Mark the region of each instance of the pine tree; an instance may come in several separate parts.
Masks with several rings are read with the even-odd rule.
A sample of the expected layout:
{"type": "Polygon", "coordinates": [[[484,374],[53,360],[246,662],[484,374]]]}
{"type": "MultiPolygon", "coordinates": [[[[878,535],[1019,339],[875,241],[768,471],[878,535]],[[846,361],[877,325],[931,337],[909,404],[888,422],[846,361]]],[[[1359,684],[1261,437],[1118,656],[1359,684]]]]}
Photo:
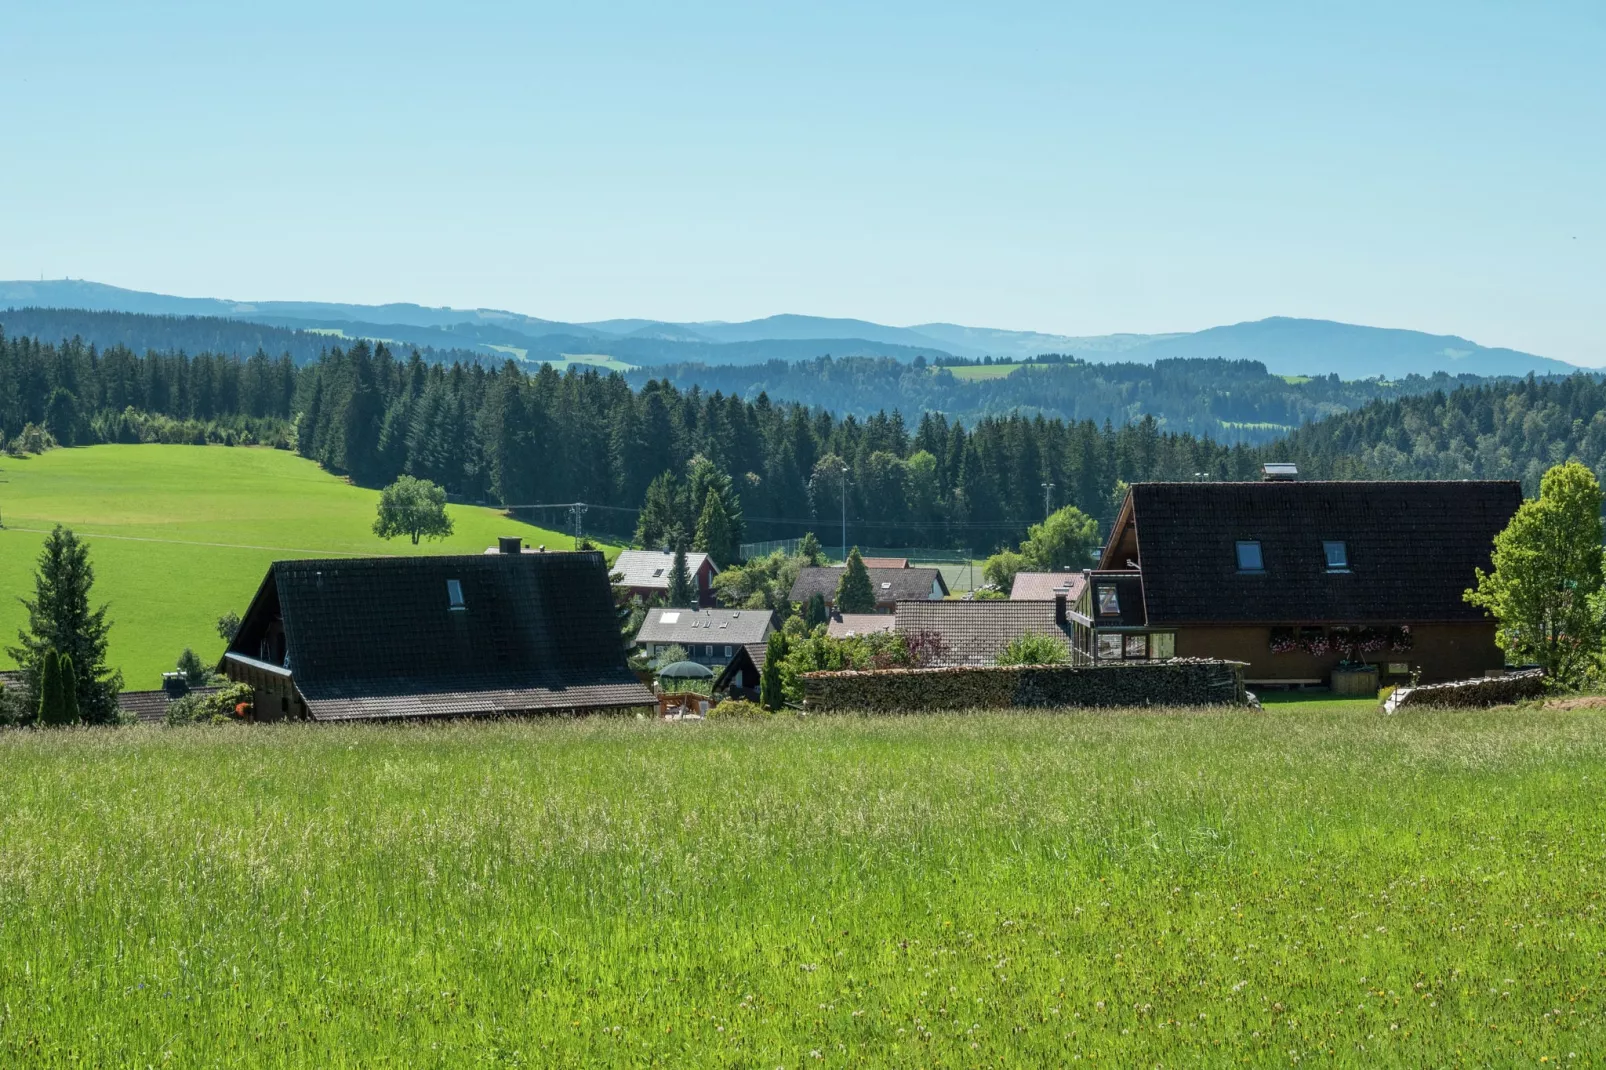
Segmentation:
{"type": "Polygon", "coordinates": [[[760,703],[769,710],[778,710],[783,703],[781,666],[788,653],[788,642],[784,632],[775,630],[768,638],[765,663],[760,680],[760,703]]]}
{"type": "Polygon", "coordinates": [[[721,496],[714,488],[709,488],[697,526],[694,548],[708,554],[719,569],[727,568],[736,558],[736,547],[732,541],[731,529],[721,496]]]}
{"type": "Polygon", "coordinates": [[[672,608],[696,608],[697,598],[689,568],[684,543],[679,543],[676,547],[668,579],[668,587],[666,605],[672,608]]]}
{"type": "Polygon", "coordinates": [[[62,695],[59,657],[54,649],[46,650],[40,669],[38,685],[37,723],[46,726],[61,724],[62,708],[62,695]]]}
{"type": "Polygon", "coordinates": [[[19,633],[20,644],[6,651],[22,668],[24,683],[33,704],[43,699],[41,681],[48,652],[71,658],[76,670],[78,710],[85,723],[114,724],[118,716],[116,696],[122,685],[122,674],[109,670],[105,660],[109,625],[106,605],[91,611],[89,596],[95,574],[88,558],[88,548],[71,531],[58,525],[47,537],[38,561],[34,598],[21,600],[29,613],[28,627],[19,633]]]}
{"type": "Polygon", "coordinates": [[[805,533],[799,541],[796,551],[796,555],[803,559],[808,566],[818,566],[824,562],[824,552],[818,539],[814,533],[810,531],[805,533]]]}
{"type": "Polygon", "coordinates": [[[66,725],[77,724],[81,719],[77,688],[79,687],[71,656],[64,655],[59,658],[59,674],[58,723],[66,725]]]}
{"type": "Polygon", "coordinates": [[[868,573],[858,549],[854,547],[850,553],[836,593],[836,608],[839,613],[873,613],[876,608],[876,598],[868,573]]]}
{"type": "Polygon", "coordinates": [[[828,612],[825,598],[822,592],[814,592],[807,601],[804,608],[804,623],[811,629],[828,621],[828,612]]]}

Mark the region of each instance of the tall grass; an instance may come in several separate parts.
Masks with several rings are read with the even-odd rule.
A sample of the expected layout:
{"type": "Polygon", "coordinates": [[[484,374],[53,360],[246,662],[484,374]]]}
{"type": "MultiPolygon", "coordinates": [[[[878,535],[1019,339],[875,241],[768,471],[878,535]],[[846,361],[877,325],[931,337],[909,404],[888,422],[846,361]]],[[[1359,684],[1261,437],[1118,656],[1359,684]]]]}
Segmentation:
{"type": "Polygon", "coordinates": [[[669,726],[622,720],[423,726],[279,727],[14,733],[0,739],[0,1063],[11,1065],[353,1066],[574,1065],[1204,1065],[1306,1061],[1349,1065],[1596,1064],[1603,1055],[1606,722],[1590,711],[1528,712],[1002,715],[669,726]]]}

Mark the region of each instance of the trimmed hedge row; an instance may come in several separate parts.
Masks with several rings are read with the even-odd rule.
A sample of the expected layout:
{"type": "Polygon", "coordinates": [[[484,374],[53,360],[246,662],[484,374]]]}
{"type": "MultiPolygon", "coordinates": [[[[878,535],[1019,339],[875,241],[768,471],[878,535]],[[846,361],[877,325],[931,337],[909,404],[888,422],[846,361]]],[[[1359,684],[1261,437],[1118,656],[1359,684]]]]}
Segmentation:
{"type": "Polygon", "coordinates": [[[1511,703],[1540,696],[1544,691],[1544,672],[1540,668],[1515,672],[1499,677],[1481,678],[1397,689],[1385,703],[1385,709],[1390,712],[1400,708],[1418,707],[1478,707],[1511,703]]]}
{"type": "Polygon", "coordinates": [[[1243,676],[1244,663],[1209,659],[1174,659],[1166,661],[1084,666],[1061,665],[960,667],[805,673],[802,677],[806,709],[813,712],[860,711],[881,713],[920,712],[974,708],[1186,706],[1248,705],[1243,676]]]}

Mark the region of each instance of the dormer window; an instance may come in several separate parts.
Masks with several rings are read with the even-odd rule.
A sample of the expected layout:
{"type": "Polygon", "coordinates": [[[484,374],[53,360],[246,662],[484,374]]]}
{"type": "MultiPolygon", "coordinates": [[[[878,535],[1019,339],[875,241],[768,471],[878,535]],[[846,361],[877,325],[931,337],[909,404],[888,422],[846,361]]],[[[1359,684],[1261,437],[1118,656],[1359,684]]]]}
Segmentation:
{"type": "Polygon", "coordinates": [[[449,602],[449,610],[456,611],[461,611],[465,609],[465,602],[460,579],[448,579],[446,583],[449,602]]]}
{"type": "Polygon", "coordinates": [[[1096,588],[1098,611],[1101,616],[1118,616],[1120,611],[1117,593],[1117,588],[1113,585],[1101,585],[1096,588]]]}
{"type": "Polygon", "coordinates": [[[1332,572],[1349,572],[1349,567],[1346,542],[1342,541],[1323,541],[1323,548],[1327,571],[1332,572]]]}
{"type": "Polygon", "coordinates": [[[1264,571],[1263,560],[1260,541],[1256,540],[1241,540],[1236,542],[1236,556],[1238,571],[1243,572],[1259,573],[1264,571]]]}

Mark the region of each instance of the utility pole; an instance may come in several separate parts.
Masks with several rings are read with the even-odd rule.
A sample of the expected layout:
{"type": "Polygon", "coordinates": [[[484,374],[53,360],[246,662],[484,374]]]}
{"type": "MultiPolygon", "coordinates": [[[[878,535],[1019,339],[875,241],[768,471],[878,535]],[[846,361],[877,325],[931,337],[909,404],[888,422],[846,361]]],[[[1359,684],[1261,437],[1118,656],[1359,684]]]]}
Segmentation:
{"type": "Polygon", "coordinates": [[[842,558],[845,566],[847,558],[846,517],[846,488],[848,484],[848,474],[849,470],[847,466],[843,466],[841,470],[842,480],[841,490],[842,494],[842,558]]]}
{"type": "Polygon", "coordinates": [[[574,549],[579,550],[580,542],[583,531],[583,516],[589,507],[584,503],[572,503],[569,508],[573,529],[574,549]]]}
{"type": "Polygon", "coordinates": [[[1044,499],[1045,521],[1051,512],[1051,498],[1052,492],[1055,486],[1054,482],[1043,482],[1041,485],[1044,491],[1044,499]]]}

